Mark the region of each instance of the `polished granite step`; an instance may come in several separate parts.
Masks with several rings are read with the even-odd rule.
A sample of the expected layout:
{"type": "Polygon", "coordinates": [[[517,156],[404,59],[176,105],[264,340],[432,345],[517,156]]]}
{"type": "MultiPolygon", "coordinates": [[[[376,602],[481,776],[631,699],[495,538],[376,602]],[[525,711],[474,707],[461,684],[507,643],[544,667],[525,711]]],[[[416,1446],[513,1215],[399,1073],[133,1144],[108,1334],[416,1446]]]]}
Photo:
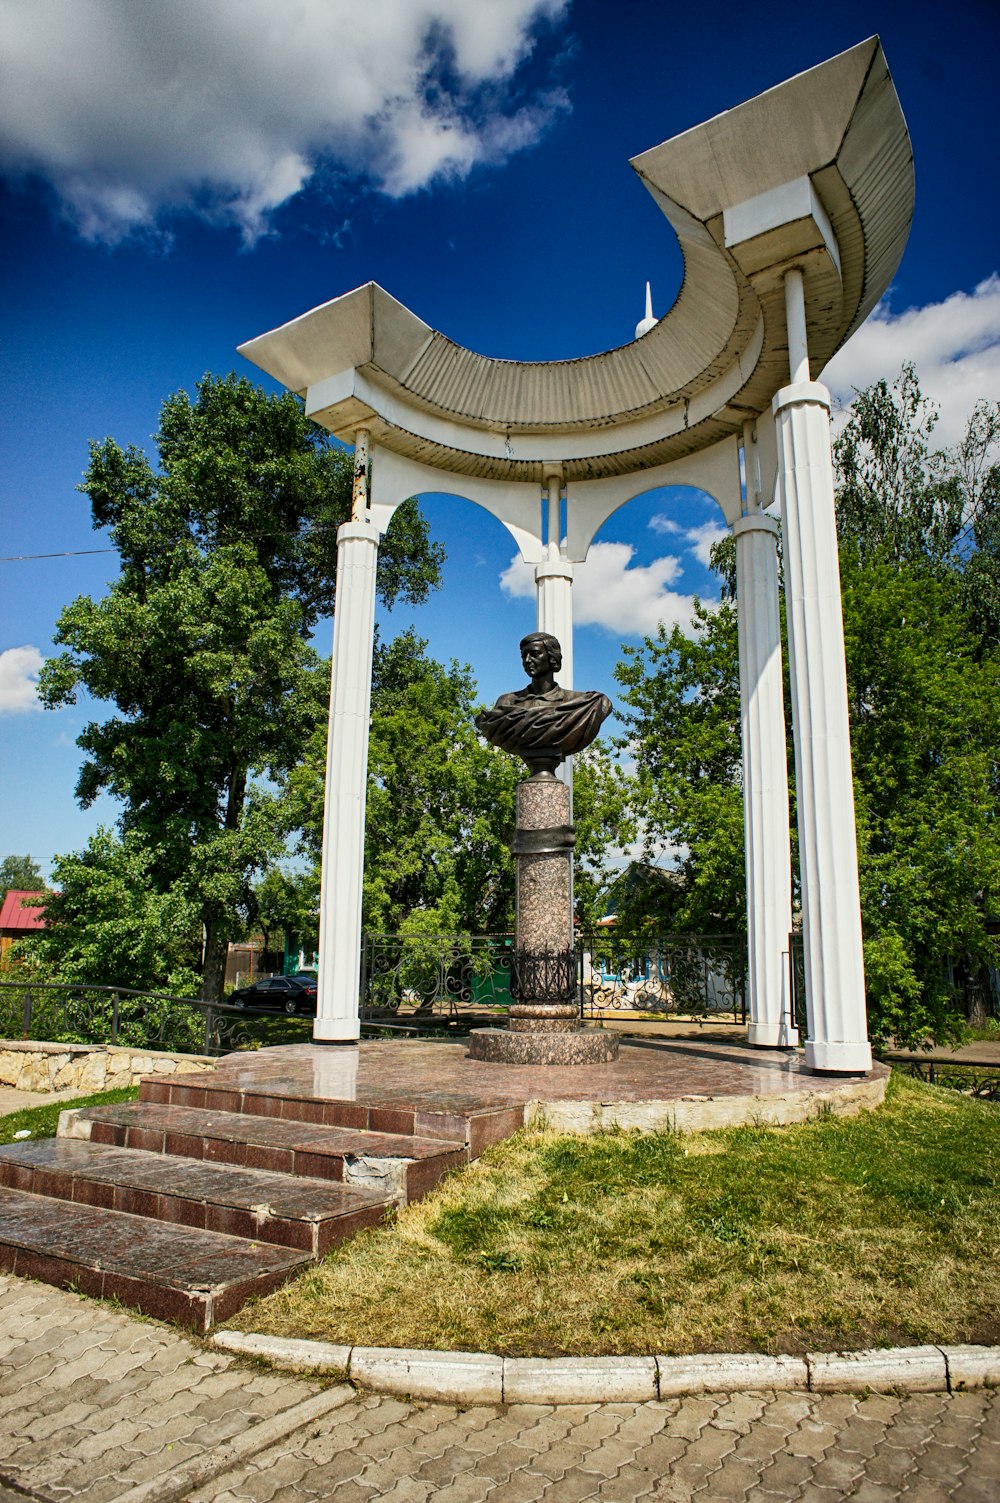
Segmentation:
{"type": "Polygon", "coordinates": [[[266,1295],[312,1261],[307,1253],[206,1230],[201,1230],[7,1188],[0,1188],[0,1272],[73,1289],[92,1297],[117,1300],[152,1317],[182,1324],[203,1335],[215,1324],[230,1318],[250,1297],[266,1295]]]}
{"type": "Polygon", "coordinates": [[[323,1256],[335,1245],[382,1220],[393,1201],[390,1195],[341,1183],[164,1155],[70,1138],[57,1138],[0,1146],[0,1186],[30,1193],[296,1249],[316,1259],[323,1256]]]}
{"type": "Polygon", "coordinates": [[[297,1050],[293,1048],[227,1058],[205,1073],[143,1079],[138,1101],[63,1112],[57,1139],[16,1143],[0,1149],[0,1269],[121,1301],[154,1316],[186,1324],[201,1332],[232,1316],[249,1297],[265,1293],[348,1237],[382,1219],[391,1204],[404,1205],[427,1194],[446,1175],[523,1126],[526,1107],[500,1089],[495,1075],[482,1092],[437,1076],[447,1057],[437,1053],[419,1081],[379,1051],[374,1074],[364,1066],[365,1050],[297,1050]]]}
{"type": "MultiPolygon", "coordinates": [[[[424,1090],[413,1100],[402,1081],[385,1080],[358,1088],[354,1075],[343,1067],[357,1061],[322,1060],[305,1071],[268,1056],[282,1051],[262,1051],[254,1056],[260,1070],[248,1070],[243,1057],[222,1059],[213,1071],[198,1076],[146,1077],[140,1084],[140,1102],[223,1111],[350,1129],[438,1139],[468,1147],[472,1158],[509,1136],[524,1125],[524,1106],[470,1092],[424,1090]]],[[[448,1063],[438,1045],[440,1065],[448,1063]]]]}
{"type": "Polygon", "coordinates": [[[382,1191],[400,1203],[408,1203],[427,1193],[450,1170],[468,1163],[469,1151],[464,1145],[439,1139],[337,1127],[242,1112],[158,1104],[142,1100],[84,1109],[64,1114],[59,1133],[117,1147],[334,1181],[382,1191]]]}

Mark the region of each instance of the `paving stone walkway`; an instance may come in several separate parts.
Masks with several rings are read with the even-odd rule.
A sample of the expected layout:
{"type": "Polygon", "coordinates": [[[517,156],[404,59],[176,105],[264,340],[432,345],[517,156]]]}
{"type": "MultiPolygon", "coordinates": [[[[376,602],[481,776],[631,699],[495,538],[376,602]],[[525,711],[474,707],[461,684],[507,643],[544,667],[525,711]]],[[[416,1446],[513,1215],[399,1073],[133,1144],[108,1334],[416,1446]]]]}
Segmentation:
{"type": "Polygon", "coordinates": [[[56,1289],[0,1275],[0,1503],[175,1503],[305,1503],[326,1498],[348,1503],[557,1503],[714,1500],[767,1503],[906,1500],[910,1503],[994,1503],[1000,1495],[1000,1391],[867,1397],[771,1393],[706,1396],[644,1404],[458,1408],[368,1395],[255,1369],[164,1328],[56,1289]]]}

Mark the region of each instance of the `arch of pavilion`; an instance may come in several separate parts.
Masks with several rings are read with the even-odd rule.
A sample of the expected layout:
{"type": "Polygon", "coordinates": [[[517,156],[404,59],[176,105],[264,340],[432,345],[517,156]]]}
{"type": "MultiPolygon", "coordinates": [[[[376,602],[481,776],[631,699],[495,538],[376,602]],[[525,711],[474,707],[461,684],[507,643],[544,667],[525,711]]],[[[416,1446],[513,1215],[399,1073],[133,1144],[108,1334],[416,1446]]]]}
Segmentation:
{"type": "Polygon", "coordinates": [[[814,378],[874,308],[899,264],[913,212],[913,169],[909,137],[880,43],[872,39],[633,159],[632,164],[678,236],[684,259],[684,283],[670,312],[630,344],[588,358],[546,363],[495,360],[456,345],[371,282],[241,346],[241,353],[304,398],[308,416],[356,448],[353,517],[339,531],[322,878],[317,1042],[357,1042],[365,806],[377,552],[395,508],[412,494],[447,491],[476,502],[501,520],[536,573],[538,626],[564,644],[563,685],[572,687],[573,574],[603,522],[632,496],[658,486],[693,485],[715,497],[736,539],[749,940],[749,1040],[764,1049],[793,1045],[786,960],[791,918],[789,815],[778,598],[777,525],[766,510],[776,499],[781,517],[795,757],[808,1022],[805,1061],[817,1073],[862,1072],[869,1068],[855,827],[827,389],[814,378]]]}

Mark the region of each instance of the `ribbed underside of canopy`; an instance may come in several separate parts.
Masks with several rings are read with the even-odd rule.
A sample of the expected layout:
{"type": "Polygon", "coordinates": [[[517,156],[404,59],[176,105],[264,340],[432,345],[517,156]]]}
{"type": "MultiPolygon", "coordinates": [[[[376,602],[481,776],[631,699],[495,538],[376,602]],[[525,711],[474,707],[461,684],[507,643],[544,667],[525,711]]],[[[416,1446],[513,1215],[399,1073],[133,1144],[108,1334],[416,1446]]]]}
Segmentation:
{"type": "Polygon", "coordinates": [[[419,461],[454,472],[514,480],[540,477],[546,462],[560,462],[568,479],[626,472],[664,463],[740,431],[744,420],[762,412],[789,377],[781,279],[790,264],[799,266],[805,278],[809,347],[814,377],[864,320],[888,285],[902,256],[913,209],[913,171],[909,137],[880,43],[876,37],[635,158],[632,163],[678,236],[684,259],[684,281],[674,305],[652,330],[632,343],[583,359],[553,362],[506,361],[479,355],[434,330],[372,282],[241,346],[241,353],[303,397],[316,420],[347,440],[363,424],[377,442],[419,461]],[[773,201],[796,202],[809,193],[814,213],[768,227],[773,201]],[[745,223],[756,232],[739,240],[745,223]]]}

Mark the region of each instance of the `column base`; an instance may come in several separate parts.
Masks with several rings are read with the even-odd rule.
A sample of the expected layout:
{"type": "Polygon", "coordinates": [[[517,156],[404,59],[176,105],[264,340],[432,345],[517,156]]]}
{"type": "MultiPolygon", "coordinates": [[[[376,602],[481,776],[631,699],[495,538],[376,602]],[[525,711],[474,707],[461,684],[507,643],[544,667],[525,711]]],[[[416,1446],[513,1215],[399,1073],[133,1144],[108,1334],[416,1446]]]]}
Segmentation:
{"type": "Polygon", "coordinates": [[[776,1048],[789,1049],[797,1047],[799,1043],[799,1033],[797,1029],[783,1022],[777,1023],[748,1023],[747,1041],[753,1046],[760,1048],[776,1048]]]}
{"type": "Polygon", "coordinates": [[[317,1017],[314,1022],[313,1031],[313,1042],[319,1044],[358,1044],[360,1040],[360,1020],[356,1018],[350,1019],[325,1019],[317,1017]]]}
{"type": "Polygon", "coordinates": [[[805,1044],[805,1063],[807,1068],[817,1073],[850,1074],[868,1073],[872,1066],[871,1047],[867,1040],[854,1042],[821,1042],[809,1040],[805,1044]]]}

